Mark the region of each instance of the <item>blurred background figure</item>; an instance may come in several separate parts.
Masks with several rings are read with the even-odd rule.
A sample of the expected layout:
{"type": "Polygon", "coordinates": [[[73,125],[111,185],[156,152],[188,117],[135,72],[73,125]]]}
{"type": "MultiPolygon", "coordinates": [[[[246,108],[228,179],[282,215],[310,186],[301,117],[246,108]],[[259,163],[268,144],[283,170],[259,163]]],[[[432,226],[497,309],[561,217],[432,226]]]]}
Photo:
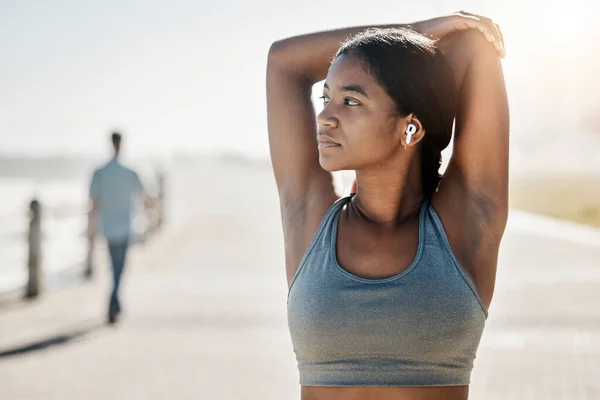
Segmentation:
{"type": "Polygon", "coordinates": [[[89,247],[93,250],[95,234],[99,230],[107,240],[113,275],[113,285],[108,312],[108,323],[112,324],[116,322],[121,310],[118,294],[128,248],[131,241],[133,208],[136,197],[143,197],[146,207],[150,207],[151,199],[145,192],[141,180],[135,171],[123,165],[119,160],[122,138],[121,133],[115,132],[111,135],[113,151],[113,157],[108,163],[94,171],[89,188],[90,206],[88,231],[89,247]]]}

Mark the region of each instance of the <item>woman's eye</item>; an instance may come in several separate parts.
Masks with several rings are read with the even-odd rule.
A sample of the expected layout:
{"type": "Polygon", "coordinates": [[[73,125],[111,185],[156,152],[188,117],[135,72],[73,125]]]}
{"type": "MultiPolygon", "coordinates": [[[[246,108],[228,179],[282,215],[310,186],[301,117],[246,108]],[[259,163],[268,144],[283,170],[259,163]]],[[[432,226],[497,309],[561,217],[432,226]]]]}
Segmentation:
{"type": "MultiPolygon", "coordinates": [[[[344,101],[344,105],[352,106],[356,106],[360,104],[359,102],[351,98],[345,98],[344,101]]],[[[330,100],[327,96],[324,95],[319,97],[319,99],[321,99],[325,105],[329,103],[331,101],[330,100]]]]}

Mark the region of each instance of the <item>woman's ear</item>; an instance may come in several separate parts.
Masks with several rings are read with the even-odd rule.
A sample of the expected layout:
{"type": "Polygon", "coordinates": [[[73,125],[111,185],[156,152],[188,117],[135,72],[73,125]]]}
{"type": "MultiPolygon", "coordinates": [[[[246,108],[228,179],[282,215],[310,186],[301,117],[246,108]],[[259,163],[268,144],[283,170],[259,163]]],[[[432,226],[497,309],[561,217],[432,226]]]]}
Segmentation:
{"type": "Polygon", "coordinates": [[[424,136],[425,132],[421,123],[419,119],[412,113],[403,119],[403,132],[402,136],[401,143],[405,148],[413,145],[419,142],[424,136]]]}

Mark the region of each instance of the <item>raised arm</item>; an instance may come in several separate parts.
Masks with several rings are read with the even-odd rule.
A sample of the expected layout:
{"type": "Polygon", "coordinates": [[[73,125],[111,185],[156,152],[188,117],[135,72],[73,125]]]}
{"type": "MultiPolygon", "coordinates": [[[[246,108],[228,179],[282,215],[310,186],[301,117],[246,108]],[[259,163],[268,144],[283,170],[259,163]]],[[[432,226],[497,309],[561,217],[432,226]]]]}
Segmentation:
{"type": "MultiPolygon", "coordinates": [[[[459,102],[456,116],[453,151],[448,167],[441,180],[439,188],[432,201],[441,218],[451,246],[460,264],[469,274],[485,304],[490,305],[494,289],[499,247],[507,221],[508,205],[509,112],[504,80],[499,54],[504,55],[503,45],[496,49],[484,40],[484,36],[471,32],[456,32],[439,43],[453,69],[459,91],[459,102]]],[[[496,31],[497,40],[502,40],[500,32],[496,31]]]]}
{"type": "MultiPolygon", "coordinates": [[[[508,211],[509,112],[501,61],[495,49],[483,40],[482,36],[472,32],[462,32],[449,39],[445,46],[446,56],[454,69],[459,92],[459,101],[455,124],[453,153],[439,187],[438,194],[443,199],[440,203],[455,202],[454,207],[462,213],[472,211],[473,215],[464,215],[481,227],[485,226],[486,233],[495,235],[499,242],[505,227],[508,211]]],[[[464,226],[474,226],[470,223],[464,226]]]]}

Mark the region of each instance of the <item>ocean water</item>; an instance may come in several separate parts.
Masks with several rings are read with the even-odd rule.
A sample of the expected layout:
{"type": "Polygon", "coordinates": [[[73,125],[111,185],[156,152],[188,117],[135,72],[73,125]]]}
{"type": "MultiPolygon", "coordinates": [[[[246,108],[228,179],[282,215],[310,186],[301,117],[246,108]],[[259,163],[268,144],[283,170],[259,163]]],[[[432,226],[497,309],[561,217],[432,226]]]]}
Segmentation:
{"type": "Polygon", "coordinates": [[[86,202],[86,192],[82,182],[75,180],[41,181],[30,178],[10,178],[2,177],[0,181],[0,191],[3,201],[3,206],[0,210],[0,292],[22,287],[27,278],[27,259],[28,253],[27,238],[29,219],[29,204],[35,197],[42,205],[43,262],[42,266],[44,274],[52,274],[65,269],[82,265],[85,256],[86,202]]]}
{"type": "MultiPolygon", "coordinates": [[[[29,220],[29,205],[32,199],[37,199],[42,204],[42,270],[45,277],[50,277],[69,270],[83,271],[85,265],[87,244],[86,234],[87,226],[87,208],[88,202],[87,189],[88,181],[80,178],[62,179],[45,179],[0,177],[0,190],[3,205],[0,209],[0,293],[17,289],[23,287],[27,279],[28,246],[27,239],[29,220]]],[[[147,222],[138,208],[133,231],[138,234],[143,234],[147,222]]]]}

